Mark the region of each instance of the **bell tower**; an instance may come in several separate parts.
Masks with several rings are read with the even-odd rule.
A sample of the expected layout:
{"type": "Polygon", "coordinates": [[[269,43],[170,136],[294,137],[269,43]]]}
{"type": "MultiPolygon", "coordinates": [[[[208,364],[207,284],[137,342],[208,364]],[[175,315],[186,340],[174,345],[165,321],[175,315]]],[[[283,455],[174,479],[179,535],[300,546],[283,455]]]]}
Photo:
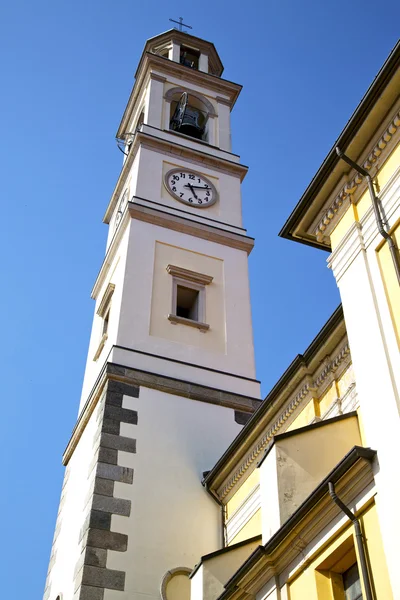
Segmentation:
{"type": "Polygon", "coordinates": [[[63,457],[66,469],[44,597],[51,600],[135,600],[167,598],[184,598],[189,586],[188,574],[201,556],[225,545],[220,509],[201,485],[202,475],[221,456],[259,402],[260,392],[255,373],[247,261],[254,242],[243,228],[241,210],[241,182],[248,170],[231,150],[230,113],[242,87],[222,78],[223,65],[213,44],[183,32],[171,30],[148,40],[139,62],[135,82],[116,137],[124,156],[122,168],[103,220],[108,226],[106,253],[93,288],[95,309],[78,418],[63,457]]]}

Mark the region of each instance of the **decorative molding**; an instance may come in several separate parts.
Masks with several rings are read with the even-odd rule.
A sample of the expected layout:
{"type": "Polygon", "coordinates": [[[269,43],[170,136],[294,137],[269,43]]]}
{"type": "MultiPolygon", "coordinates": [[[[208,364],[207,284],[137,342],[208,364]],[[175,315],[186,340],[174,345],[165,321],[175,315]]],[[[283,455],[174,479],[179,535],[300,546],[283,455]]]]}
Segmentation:
{"type": "MultiPolygon", "coordinates": [[[[319,220],[314,232],[318,241],[322,242],[324,238],[327,234],[327,230],[330,224],[334,221],[335,217],[340,215],[343,204],[347,201],[351,202],[352,196],[356,191],[359,186],[363,183],[364,179],[360,174],[356,173],[349,182],[343,186],[330,206],[319,220]]],[[[397,112],[385,129],[384,133],[380,136],[378,141],[374,144],[371,150],[368,154],[368,158],[362,163],[363,168],[369,171],[372,169],[377,160],[382,154],[385,148],[387,151],[394,143],[394,135],[400,127],[400,112],[397,112]]]]}
{"type": "Polygon", "coordinates": [[[225,105],[230,107],[231,105],[231,101],[230,103],[229,99],[219,96],[218,96],[214,99],[218,102],[217,103],[225,105]]]}
{"type": "Polygon", "coordinates": [[[172,578],[179,575],[183,575],[188,577],[192,571],[192,569],[185,567],[177,567],[168,571],[167,571],[163,577],[161,584],[160,591],[162,600],[168,600],[166,592],[168,584],[172,578]]]}
{"type": "Polygon", "coordinates": [[[153,72],[151,72],[150,75],[150,79],[153,80],[163,83],[167,82],[167,78],[157,73],[153,72]]]}
{"type": "Polygon", "coordinates": [[[244,500],[232,515],[226,522],[226,543],[230,544],[234,538],[261,507],[261,499],[260,484],[257,484],[250,492],[244,500]]]}
{"type": "Polygon", "coordinates": [[[192,96],[196,98],[206,106],[207,110],[207,115],[213,118],[218,116],[212,103],[204,96],[198,92],[189,88],[186,88],[178,86],[169,89],[164,95],[164,99],[168,102],[170,102],[173,100],[173,96],[177,94],[182,94],[187,91],[189,97],[192,96]]]}
{"type": "Polygon", "coordinates": [[[230,492],[242,476],[255,461],[271,440],[277,433],[310,392],[318,392],[318,388],[321,388],[331,373],[336,371],[341,363],[350,355],[350,349],[347,341],[337,353],[334,358],[324,365],[322,370],[314,380],[310,379],[305,383],[291,400],[287,402],[282,412],[266,432],[251,449],[240,466],[218,492],[218,494],[221,500],[227,497],[230,492]]]}
{"type": "Polygon", "coordinates": [[[254,246],[254,239],[250,237],[232,232],[224,229],[206,224],[202,222],[179,216],[166,211],[147,206],[138,202],[129,202],[129,211],[132,218],[151,223],[203,239],[245,251],[249,255],[254,246]]]}
{"type": "Polygon", "coordinates": [[[203,274],[180,267],[169,264],[166,268],[167,271],[170,275],[178,277],[185,280],[204,285],[209,285],[213,281],[213,277],[208,275],[203,274]]]}
{"type": "Polygon", "coordinates": [[[109,283],[101,301],[98,308],[97,313],[100,317],[104,317],[106,311],[108,307],[115,289],[115,285],[111,283],[109,283]]]}
{"type": "Polygon", "coordinates": [[[93,357],[93,361],[97,361],[103,349],[108,338],[108,334],[106,333],[103,334],[98,347],[93,357]]]}
{"type": "Polygon", "coordinates": [[[187,325],[191,327],[196,328],[204,332],[209,330],[210,326],[209,324],[187,318],[182,317],[172,314],[168,314],[168,320],[173,324],[180,324],[187,325]]]}
{"type": "Polygon", "coordinates": [[[337,283],[360,253],[360,252],[365,251],[365,245],[362,230],[362,225],[357,221],[352,224],[352,225],[339,243],[337,247],[332,253],[327,260],[328,268],[332,269],[334,275],[337,283]]]}

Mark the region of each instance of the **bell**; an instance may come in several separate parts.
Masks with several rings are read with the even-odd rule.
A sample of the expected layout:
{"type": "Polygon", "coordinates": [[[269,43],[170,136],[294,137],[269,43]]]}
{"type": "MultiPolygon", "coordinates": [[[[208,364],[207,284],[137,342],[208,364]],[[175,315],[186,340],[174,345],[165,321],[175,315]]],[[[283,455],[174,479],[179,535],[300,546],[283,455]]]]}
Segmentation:
{"type": "Polygon", "coordinates": [[[170,129],[197,139],[202,139],[204,132],[204,125],[201,123],[204,122],[204,116],[200,110],[188,104],[188,93],[184,91],[178,103],[173,116],[170,122],[170,129]]]}

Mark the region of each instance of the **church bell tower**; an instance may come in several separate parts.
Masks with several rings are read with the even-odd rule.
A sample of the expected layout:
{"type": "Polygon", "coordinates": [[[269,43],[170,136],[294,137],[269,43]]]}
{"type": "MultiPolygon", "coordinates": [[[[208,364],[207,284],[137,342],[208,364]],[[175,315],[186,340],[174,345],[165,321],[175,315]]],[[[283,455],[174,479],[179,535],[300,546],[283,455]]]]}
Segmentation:
{"type": "Polygon", "coordinates": [[[92,291],[95,307],[79,414],[63,458],[66,469],[46,585],[44,600],[173,600],[188,597],[189,573],[201,556],[224,546],[221,508],[201,485],[203,473],[215,464],[256,407],[261,396],[255,374],[247,260],[254,243],[243,228],[241,212],[241,182],[248,170],[231,150],[230,113],[242,87],[222,78],[223,65],[213,44],[178,30],[171,30],[147,41],[138,66],[135,82],[116,137],[124,156],[122,168],[104,217],[109,230],[105,255],[92,291]]]}

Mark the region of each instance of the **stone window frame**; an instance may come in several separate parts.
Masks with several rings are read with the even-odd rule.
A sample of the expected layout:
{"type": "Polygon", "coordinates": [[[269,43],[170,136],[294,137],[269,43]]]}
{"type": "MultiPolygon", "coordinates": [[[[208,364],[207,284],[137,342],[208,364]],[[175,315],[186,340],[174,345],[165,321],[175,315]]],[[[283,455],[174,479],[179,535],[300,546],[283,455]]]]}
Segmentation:
{"type": "Polygon", "coordinates": [[[97,349],[93,358],[94,361],[97,361],[103,349],[108,338],[108,334],[109,318],[111,307],[111,301],[115,288],[115,284],[109,283],[104,294],[97,310],[97,315],[102,319],[101,336],[99,344],[97,349]]]}
{"type": "Polygon", "coordinates": [[[181,324],[196,328],[204,333],[209,330],[210,325],[205,322],[206,316],[206,286],[212,283],[213,277],[208,275],[189,270],[175,265],[168,264],[166,268],[167,272],[171,275],[172,279],[171,310],[167,317],[171,324],[181,324]],[[180,286],[197,291],[199,293],[198,300],[198,319],[196,320],[183,317],[177,315],[177,287],[180,286]]]}

